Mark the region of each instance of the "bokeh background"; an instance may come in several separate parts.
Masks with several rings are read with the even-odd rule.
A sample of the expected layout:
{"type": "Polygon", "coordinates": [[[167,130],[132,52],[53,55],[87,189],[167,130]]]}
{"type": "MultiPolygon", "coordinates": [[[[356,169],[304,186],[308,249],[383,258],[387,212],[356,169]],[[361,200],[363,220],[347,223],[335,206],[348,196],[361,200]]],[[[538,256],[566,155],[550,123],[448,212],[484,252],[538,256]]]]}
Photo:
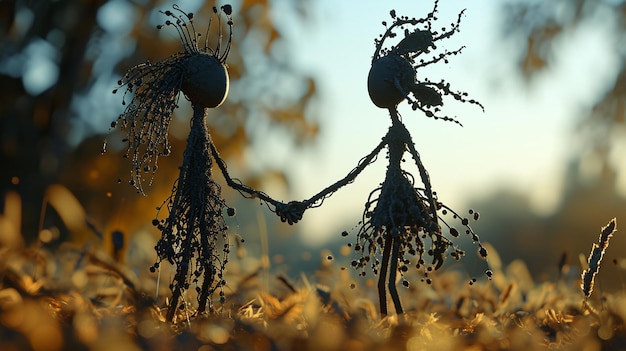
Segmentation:
{"type": "MultiPolygon", "coordinates": [[[[559,262],[564,256],[574,275],[580,271],[579,256],[588,253],[603,224],[626,213],[625,119],[626,115],[626,2],[617,0],[493,1],[447,1],[441,1],[435,28],[449,27],[463,8],[461,31],[438,46],[452,50],[465,45],[463,53],[418,73],[418,78],[442,79],[484,104],[485,112],[471,105],[446,102],[444,112],[459,119],[464,126],[429,119],[404,104],[399,108],[441,200],[461,213],[471,208],[481,212],[481,220],[474,225],[482,240],[491,243],[505,262],[522,258],[537,277],[559,275],[559,262]]],[[[130,168],[117,132],[108,128],[123,110],[121,94],[111,94],[126,69],[147,60],[157,61],[182,49],[173,28],[155,29],[166,18],[157,11],[171,8],[171,2],[145,0],[39,1],[0,1],[0,194],[3,199],[0,241],[24,240],[53,247],[68,242],[111,249],[114,232],[122,233],[129,243],[121,258],[141,269],[155,259],[151,249],[160,234],[150,224],[160,203],[168,196],[181,160],[191,111],[183,97],[171,130],[172,156],[160,159],[160,169],[144,197],[128,184],[130,168]],[[108,137],[108,152],[101,156],[102,143],[108,137]]],[[[232,175],[282,201],[306,199],[347,174],[384,137],[390,121],[386,111],[376,108],[367,97],[366,81],[376,37],[384,31],[381,21],[390,21],[389,10],[394,8],[399,15],[423,17],[433,8],[430,2],[331,1],[233,0],[235,28],[233,50],[228,60],[232,88],[226,104],[210,112],[210,131],[232,175]]],[[[228,220],[231,230],[245,239],[249,255],[268,255],[272,267],[293,276],[317,266],[321,252],[340,256],[340,246],[353,239],[367,196],[384,178],[385,160],[383,155],[354,182],[326,201],[322,207],[308,211],[300,224],[288,227],[255,200],[246,200],[223,187],[228,202],[237,209],[237,217],[228,220]],[[353,234],[347,239],[339,235],[344,229],[353,234]]],[[[626,238],[617,230],[598,281],[599,286],[624,283],[622,251],[626,238]]],[[[214,4],[210,1],[178,0],[179,7],[195,13],[195,25],[203,31],[214,4]]]]}

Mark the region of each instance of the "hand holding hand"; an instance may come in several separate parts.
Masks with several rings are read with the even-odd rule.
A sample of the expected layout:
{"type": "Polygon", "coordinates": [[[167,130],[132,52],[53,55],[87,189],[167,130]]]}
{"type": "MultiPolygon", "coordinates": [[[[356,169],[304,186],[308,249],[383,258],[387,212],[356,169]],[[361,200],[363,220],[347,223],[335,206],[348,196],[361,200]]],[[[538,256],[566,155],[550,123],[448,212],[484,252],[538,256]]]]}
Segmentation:
{"type": "Polygon", "coordinates": [[[286,222],[291,225],[297,222],[302,219],[304,213],[308,206],[304,202],[298,201],[292,201],[286,204],[279,202],[276,206],[275,213],[280,217],[282,222],[286,222]]]}

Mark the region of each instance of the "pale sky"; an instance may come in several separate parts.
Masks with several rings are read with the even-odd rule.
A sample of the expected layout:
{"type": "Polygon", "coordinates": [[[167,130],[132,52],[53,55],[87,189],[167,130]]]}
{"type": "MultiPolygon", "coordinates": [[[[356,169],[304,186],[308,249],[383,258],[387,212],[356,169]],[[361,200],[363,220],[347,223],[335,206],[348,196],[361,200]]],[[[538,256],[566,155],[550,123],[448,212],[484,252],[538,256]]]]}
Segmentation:
{"type": "MultiPolygon", "coordinates": [[[[434,81],[445,80],[456,90],[466,91],[485,106],[485,113],[473,105],[446,101],[444,111],[457,118],[465,126],[431,119],[401,103],[400,111],[441,201],[461,213],[473,206],[470,200],[486,196],[500,187],[509,187],[529,195],[535,210],[546,213],[555,206],[560,194],[560,181],[567,159],[576,153],[576,142],[570,134],[581,113],[594,102],[617,72],[617,57],[610,49],[611,33],[596,22],[584,25],[558,44],[557,69],[542,76],[527,89],[518,79],[514,69],[514,52],[517,42],[504,42],[500,25],[502,1],[480,0],[470,1],[442,0],[435,28],[449,27],[463,8],[467,9],[461,24],[461,32],[440,43],[438,53],[443,47],[451,51],[466,45],[461,55],[451,57],[449,64],[441,63],[418,72],[418,78],[427,77],[434,81]]],[[[366,81],[374,48],[374,39],[384,31],[381,21],[391,22],[389,11],[394,8],[398,14],[421,18],[432,9],[432,1],[353,1],[313,0],[311,19],[302,24],[280,8],[288,0],[276,0],[276,18],[292,48],[294,66],[315,76],[317,83],[321,132],[316,142],[304,151],[286,148],[281,130],[256,140],[245,156],[256,165],[284,169],[288,164],[293,193],[284,194],[287,200],[308,198],[343,177],[378,144],[391,123],[387,111],[374,106],[368,96],[366,81]]],[[[384,180],[386,162],[384,150],[376,163],[368,167],[356,180],[325,201],[324,206],[308,211],[298,227],[310,242],[320,242],[359,222],[367,196],[384,180]]],[[[119,97],[108,93],[117,77],[109,77],[98,82],[108,94],[93,101],[105,104],[119,104],[119,97]]],[[[40,73],[32,80],[26,71],[24,82],[34,90],[46,88],[40,73]]],[[[181,7],[194,11],[193,0],[177,1],[181,7]]],[[[113,55],[133,50],[132,46],[120,46],[113,55]]],[[[129,30],[119,22],[103,22],[121,30],[129,30]]],[[[76,123],[77,135],[81,135],[81,123],[76,123]]],[[[112,117],[106,115],[104,126],[108,126],[112,117]]],[[[103,20],[112,18],[103,10],[103,20]]],[[[105,56],[96,65],[108,63],[105,56]]],[[[124,2],[116,2],[117,12],[124,2]]],[[[414,174],[418,174],[414,168],[406,168],[414,174]]]]}
{"type": "MultiPolygon", "coordinates": [[[[616,62],[600,29],[590,26],[574,33],[561,47],[556,58],[560,68],[542,77],[532,85],[533,89],[525,89],[513,72],[513,42],[504,44],[498,24],[500,1],[443,1],[439,2],[441,9],[435,27],[449,26],[462,8],[467,8],[461,24],[461,32],[442,42],[439,48],[455,49],[462,45],[466,46],[462,54],[451,57],[449,64],[439,63],[431,70],[417,73],[436,81],[444,78],[454,89],[465,91],[485,105],[485,113],[475,106],[447,101],[444,111],[457,116],[464,126],[431,119],[401,103],[400,113],[412,136],[440,200],[461,213],[471,206],[470,199],[485,196],[502,185],[520,190],[529,195],[534,209],[546,213],[554,207],[560,193],[559,181],[567,159],[575,152],[571,132],[583,109],[588,108],[616,71],[616,62]]],[[[378,144],[391,123],[387,111],[376,107],[369,99],[366,81],[374,48],[373,39],[385,30],[380,21],[390,21],[389,10],[395,8],[398,15],[422,17],[432,9],[431,1],[378,1],[342,2],[323,0],[314,2],[314,25],[290,26],[286,35],[295,45],[297,65],[317,75],[320,98],[321,132],[317,144],[304,152],[280,149],[280,138],[269,138],[257,144],[257,151],[276,146],[277,153],[259,154],[252,151],[250,157],[278,166],[289,163],[292,170],[294,200],[307,198],[343,177],[378,144]]],[[[325,201],[324,206],[308,211],[300,225],[308,241],[318,242],[338,233],[349,223],[357,224],[369,193],[383,181],[386,164],[385,153],[381,152],[380,158],[352,183],[325,201]]]]}

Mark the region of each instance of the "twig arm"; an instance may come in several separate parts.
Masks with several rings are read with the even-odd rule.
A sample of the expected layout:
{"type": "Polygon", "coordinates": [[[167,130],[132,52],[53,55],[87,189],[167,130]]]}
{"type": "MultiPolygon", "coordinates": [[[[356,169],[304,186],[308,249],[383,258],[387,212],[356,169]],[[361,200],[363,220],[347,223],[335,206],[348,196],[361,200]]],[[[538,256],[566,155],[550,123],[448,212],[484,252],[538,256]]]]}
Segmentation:
{"type": "Polygon", "coordinates": [[[325,198],[329,197],[340,188],[353,182],[356,177],[370,164],[374,161],[378,154],[388,143],[385,137],[373,151],[359,161],[358,165],[343,178],[306,200],[300,201],[292,201],[286,204],[275,200],[265,193],[254,189],[242,183],[237,179],[231,178],[228,172],[226,163],[220,158],[219,153],[214,144],[210,142],[210,149],[212,154],[228,185],[239,192],[243,196],[247,198],[257,198],[266,203],[267,206],[280,217],[282,221],[291,224],[297,223],[302,217],[304,213],[307,209],[321,206],[325,198]]]}
{"type": "Polygon", "coordinates": [[[305,204],[307,209],[321,206],[324,200],[329,197],[340,188],[353,182],[358,175],[370,164],[375,161],[378,154],[387,144],[386,138],[383,139],[372,152],[360,160],[357,166],[343,178],[306,200],[301,203],[305,204]]]}
{"type": "Polygon", "coordinates": [[[310,198],[302,201],[292,201],[287,204],[279,203],[275,205],[276,209],[276,214],[280,216],[282,220],[292,224],[302,219],[304,213],[307,209],[321,206],[324,200],[329,197],[340,188],[353,182],[358,175],[370,164],[375,161],[378,154],[387,144],[386,138],[383,139],[372,152],[360,160],[357,166],[344,177],[330,186],[324,189],[310,198]]]}
{"type": "Polygon", "coordinates": [[[269,196],[263,192],[254,189],[248,186],[243,184],[240,180],[231,178],[227,170],[227,166],[225,162],[221,159],[217,150],[213,143],[210,143],[210,147],[212,155],[221,171],[228,185],[238,191],[243,196],[247,198],[258,198],[263,201],[269,206],[269,203],[275,207],[279,202],[273,199],[269,196]]]}
{"type": "Polygon", "coordinates": [[[227,170],[227,165],[221,158],[218,151],[213,143],[209,143],[211,153],[223,175],[227,183],[227,185],[236,190],[243,196],[246,198],[257,198],[264,202],[272,212],[276,213],[280,217],[282,221],[291,224],[298,222],[301,218],[306,208],[302,208],[301,204],[293,201],[288,204],[283,203],[275,200],[265,193],[254,189],[244,184],[238,179],[231,178],[227,170]]]}

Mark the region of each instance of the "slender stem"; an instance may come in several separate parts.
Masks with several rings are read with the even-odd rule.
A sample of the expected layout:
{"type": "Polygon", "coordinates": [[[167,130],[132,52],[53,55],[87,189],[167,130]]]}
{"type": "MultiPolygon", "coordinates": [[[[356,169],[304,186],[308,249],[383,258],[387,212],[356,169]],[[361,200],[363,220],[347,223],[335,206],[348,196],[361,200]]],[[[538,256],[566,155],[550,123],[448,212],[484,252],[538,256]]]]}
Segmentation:
{"type": "Polygon", "coordinates": [[[387,304],[386,289],[385,287],[387,283],[387,273],[392,243],[392,238],[388,232],[385,240],[381,265],[379,273],[378,288],[379,299],[381,315],[381,319],[388,315],[387,304]]]}
{"type": "Polygon", "coordinates": [[[390,259],[391,261],[389,272],[388,286],[391,297],[397,314],[403,314],[403,309],[401,303],[400,298],[397,291],[396,282],[396,276],[398,268],[398,260],[400,241],[399,243],[399,238],[392,238],[393,244],[393,248],[390,259]]]}

